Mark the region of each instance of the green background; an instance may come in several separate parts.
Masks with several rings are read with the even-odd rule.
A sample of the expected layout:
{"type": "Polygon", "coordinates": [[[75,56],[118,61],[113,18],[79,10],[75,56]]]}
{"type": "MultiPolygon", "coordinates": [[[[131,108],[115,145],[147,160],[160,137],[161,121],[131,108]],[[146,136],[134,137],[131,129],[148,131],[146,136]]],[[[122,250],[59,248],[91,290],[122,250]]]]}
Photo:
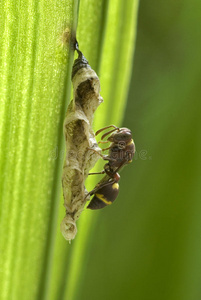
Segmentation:
{"type": "Polygon", "coordinates": [[[89,249],[85,263],[85,271],[83,275],[83,286],[80,295],[77,299],[102,299],[171,300],[197,300],[201,298],[200,282],[201,278],[201,247],[200,160],[200,129],[201,107],[200,103],[201,87],[200,81],[201,63],[201,37],[200,33],[201,17],[201,5],[199,1],[155,1],[145,0],[140,2],[138,20],[138,29],[132,76],[127,108],[124,120],[122,124],[132,129],[137,150],[137,154],[132,164],[125,168],[121,173],[120,194],[117,201],[110,207],[100,212],[98,220],[94,226],[89,249]]]}

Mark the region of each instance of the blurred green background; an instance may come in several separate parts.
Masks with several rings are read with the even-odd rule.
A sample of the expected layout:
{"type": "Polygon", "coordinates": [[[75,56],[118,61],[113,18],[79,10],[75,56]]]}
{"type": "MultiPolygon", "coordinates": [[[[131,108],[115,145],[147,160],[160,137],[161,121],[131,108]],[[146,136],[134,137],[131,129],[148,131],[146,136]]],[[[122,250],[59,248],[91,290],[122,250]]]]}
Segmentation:
{"type": "Polygon", "coordinates": [[[172,300],[196,300],[201,299],[201,249],[200,158],[200,127],[201,109],[200,98],[201,86],[200,82],[201,64],[201,36],[200,32],[201,20],[201,2],[180,0],[168,1],[145,0],[140,2],[138,21],[138,31],[132,77],[126,114],[122,125],[130,128],[133,132],[137,152],[133,163],[124,169],[121,174],[120,189],[120,195],[115,203],[101,212],[93,228],[93,233],[89,242],[88,252],[84,262],[85,266],[81,280],[81,290],[77,299],[101,299],[172,300]]]}

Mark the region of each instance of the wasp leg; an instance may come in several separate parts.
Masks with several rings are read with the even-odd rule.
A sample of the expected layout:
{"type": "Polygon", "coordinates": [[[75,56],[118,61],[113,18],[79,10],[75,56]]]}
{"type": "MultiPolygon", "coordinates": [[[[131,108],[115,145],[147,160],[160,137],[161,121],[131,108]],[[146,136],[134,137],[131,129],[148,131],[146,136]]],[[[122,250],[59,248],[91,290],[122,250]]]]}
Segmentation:
{"type": "Polygon", "coordinates": [[[110,147],[102,149],[102,151],[105,151],[111,149],[112,147],[110,145],[110,147]]]}
{"type": "Polygon", "coordinates": [[[119,128],[114,125],[110,125],[108,126],[107,126],[98,130],[95,134],[95,135],[99,135],[98,134],[106,129],[111,128],[111,127],[115,128],[115,130],[119,128]]]}
{"type": "Polygon", "coordinates": [[[101,144],[99,143],[104,144],[105,144],[109,142],[110,141],[99,141],[98,144],[101,144]]]}
{"type": "Polygon", "coordinates": [[[101,170],[103,171],[92,173],[88,173],[88,175],[94,175],[101,174],[105,174],[105,170],[101,170]]]}
{"type": "Polygon", "coordinates": [[[113,161],[117,161],[116,160],[112,158],[107,155],[103,155],[99,153],[99,152],[92,148],[89,148],[88,146],[88,150],[91,150],[98,154],[98,155],[102,157],[103,160],[113,161]]]}
{"type": "Polygon", "coordinates": [[[94,189],[89,192],[88,193],[85,197],[86,198],[90,195],[91,196],[95,194],[99,189],[108,185],[110,185],[117,182],[116,181],[114,178],[114,180],[105,182],[106,183],[97,184],[94,189]]]}

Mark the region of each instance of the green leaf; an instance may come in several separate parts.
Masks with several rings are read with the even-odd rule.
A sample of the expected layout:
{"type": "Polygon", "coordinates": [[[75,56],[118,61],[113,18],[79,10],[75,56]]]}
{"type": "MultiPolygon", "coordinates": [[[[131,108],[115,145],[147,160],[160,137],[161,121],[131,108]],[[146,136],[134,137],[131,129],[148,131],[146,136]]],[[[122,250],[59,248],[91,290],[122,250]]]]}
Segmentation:
{"type": "Polygon", "coordinates": [[[0,266],[0,287],[2,299],[35,299],[44,295],[49,273],[48,264],[52,249],[52,239],[55,234],[55,215],[58,206],[61,189],[60,179],[62,166],[62,160],[60,153],[63,141],[62,126],[66,104],[65,100],[66,76],[70,77],[69,67],[70,59],[69,50],[66,44],[64,33],[66,29],[76,25],[76,2],[70,1],[63,1],[59,4],[55,2],[45,1],[22,1],[18,2],[12,1],[4,1],[0,3],[1,19],[0,29],[3,34],[0,47],[1,75],[0,87],[1,101],[0,117],[1,121],[0,133],[1,147],[0,158],[1,206],[0,243],[1,247],[0,266]]]}
{"type": "MultiPolygon", "coordinates": [[[[62,126],[71,89],[70,80],[73,56],[68,44],[68,31],[76,32],[78,2],[73,0],[57,1],[50,1],[46,0],[38,1],[31,0],[18,2],[12,1],[4,1],[0,3],[0,30],[3,34],[0,46],[0,98],[1,102],[0,115],[0,139],[1,143],[0,154],[0,264],[0,287],[2,299],[74,299],[79,292],[81,275],[84,270],[85,253],[92,224],[98,216],[85,210],[78,222],[78,235],[71,245],[67,244],[60,233],[59,226],[65,212],[61,195],[61,177],[64,155],[64,142],[62,126]]],[[[95,116],[94,127],[98,128],[113,123],[120,124],[122,119],[127,96],[131,69],[135,36],[137,7],[138,1],[106,1],[84,0],[80,2],[77,38],[81,49],[91,65],[100,76],[102,93],[104,103],[95,116]]],[[[87,186],[92,187],[97,179],[92,178],[87,186]]]]}

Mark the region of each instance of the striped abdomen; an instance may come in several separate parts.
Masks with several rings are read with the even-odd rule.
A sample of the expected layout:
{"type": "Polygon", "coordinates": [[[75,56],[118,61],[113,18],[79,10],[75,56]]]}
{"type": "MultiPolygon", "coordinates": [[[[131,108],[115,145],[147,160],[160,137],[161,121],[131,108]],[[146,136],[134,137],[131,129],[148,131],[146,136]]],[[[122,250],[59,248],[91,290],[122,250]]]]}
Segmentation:
{"type": "Polygon", "coordinates": [[[94,210],[103,208],[108,205],[112,204],[117,197],[119,192],[119,187],[118,183],[114,182],[111,183],[102,187],[98,190],[96,192],[93,198],[87,207],[88,208],[94,210]]]}

